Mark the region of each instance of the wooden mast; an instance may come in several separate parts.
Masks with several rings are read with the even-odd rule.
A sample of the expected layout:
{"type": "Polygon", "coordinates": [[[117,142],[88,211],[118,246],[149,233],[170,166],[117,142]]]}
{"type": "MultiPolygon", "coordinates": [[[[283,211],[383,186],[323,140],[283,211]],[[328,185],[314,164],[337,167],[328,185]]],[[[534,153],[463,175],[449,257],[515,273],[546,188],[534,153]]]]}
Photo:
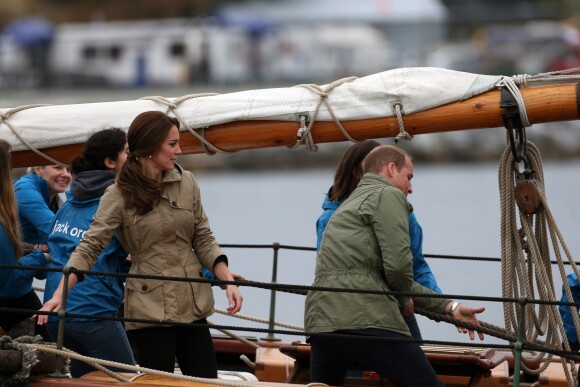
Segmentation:
{"type": "MultiPolygon", "coordinates": [[[[462,101],[452,103],[403,117],[406,130],[413,135],[486,128],[503,127],[500,104],[500,90],[493,90],[462,101]]],[[[205,137],[209,143],[224,151],[233,151],[274,147],[291,146],[296,143],[296,136],[299,126],[298,122],[266,120],[253,120],[251,121],[239,121],[216,125],[205,130],[205,137]]],[[[575,120],[579,118],[579,83],[521,88],[521,92],[524,99],[529,119],[532,124],[561,121],[575,120]]],[[[347,121],[342,121],[343,126],[353,138],[360,139],[394,137],[400,132],[396,117],[347,121]]],[[[313,124],[312,135],[315,143],[347,141],[334,122],[318,121],[313,124]]],[[[82,153],[83,143],[41,149],[44,153],[64,163],[68,163],[76,156],[82,153]]],[[[12,152],[12,168],[48,164],[45,159],[29,150],[12,152]]],[[[186,130],[181,136],[180,146],[184,154],[204,153],[199,141],[186,130]]]]}

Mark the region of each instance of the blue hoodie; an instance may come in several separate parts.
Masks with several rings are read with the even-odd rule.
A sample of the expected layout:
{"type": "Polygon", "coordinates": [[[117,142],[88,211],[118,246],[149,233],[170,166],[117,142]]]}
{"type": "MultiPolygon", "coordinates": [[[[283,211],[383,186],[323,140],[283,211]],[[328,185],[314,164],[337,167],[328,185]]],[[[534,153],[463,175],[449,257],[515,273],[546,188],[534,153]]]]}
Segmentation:
{"type": "MultiPolygon", "coordinates": [[[[409,231],[412,256],[413,256],[413,268],[414,280],[421,285],[438,293],[442,294],[441,290],[438,286],[435,278],[422,252],[422,241],[423,237],[422,230],[413,212],[409,216],[409,231]]],[[[317,249],[319,251],[323,233],[331,217],[335,211],[343,201],[330,201],[327,193],[322,206],[323,212],[316,222],[317,238],[317,249]]]]}
{"type": "Polygon", "coordinates": [[[32,244],[47,244],[47,240],[55,214],[49,209],[50,199],[49,188],[47,182],[42,178],[34,174],[28,174],[23,176],[14,183],[14,188],[18,205],[22,241],[32,244]]]}
{"type": "MultiPolygon", "coordinates": [[[[0,268],[0,300],[12,300],[23,296],[32,291],[32,287],[33,277],[44,278],[46,272],[36,272],[32,270],[27,270],[0,268]]],[[[9,265],[30,266],[46,266],[44,253],[37,249],[29,254],[17,259],[14,250],[14,246],[7,233],[4,225],[0,222],[0,263],[9,265]]]]}
{"type": "MultiPolygon", "coordinates": [[[[100,199],[106,188],[114,182],[115,173],[110,171],[87,171],[76,174],[71,184],[71,198],[61,206],[57,212],[48,239],[48,243],[52,260],[49,266],[55,268],[61,268],[66,265],[72,253],[93,221],[93,217],[97,210],[100,199]]],[[[119,307],[124,297],[124,277],[86,275],[84,281],[80,282],[68,292],[67,307],[67,312],[74,313],[107,316],[117,316],[119,307]]],[[[127,273],[130,265],[126,260],[127,253],[115,237],[99,256],[96,264],[91,271],[100,272],[127,273]]],[[[47,275],[44,302],[48,301],[53,295],[62,277],[62,272],[52,272],[47,275]]],[[[56,321],[56,317],[50,315],[50,321],[56,321]]],[[[76,319],[72,321],[91,321],[87,319],[76,319]]]]}
{"type": "MultiPolygon", "coordinates": [[[[566,335],[569,343],[578,343],[579,340],[573,320],[572,313],[579,313],[579,307],[559,305],[559,310],[564,326],[566,335]]],[[[567,277],[567,282],[570,287],[573,298],[572,302],[579,303],[580,301],[580,282],[575,274],[569,274],[567,277]]],[[[562,287],[562,293],[561,302],[570,302],[564,291],[564,287],[562,287]]]]}

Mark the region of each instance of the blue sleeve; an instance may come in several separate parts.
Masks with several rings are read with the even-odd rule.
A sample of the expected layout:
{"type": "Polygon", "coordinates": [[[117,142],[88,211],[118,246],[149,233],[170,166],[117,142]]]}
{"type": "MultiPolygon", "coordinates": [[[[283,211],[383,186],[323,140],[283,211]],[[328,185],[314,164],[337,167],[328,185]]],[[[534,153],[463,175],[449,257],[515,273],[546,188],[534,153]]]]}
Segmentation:
{"type": "Polygon", "coordinates": [[[323,233],[327,225],[330,218],[330,217],[334,211],[330,210],[325,210],[316,222],[317,242],[317,251],[319,251],[323,233]]]}
{"type": "MultiPolygon", "coordinates": [[[[203,275],[206,279],[211,280],[218,280],[217,276],[214,273],[204,266],[202,266],[202,269],[203,275]]],[[[211,285],[214,286],[214,284],[211,285]]]]}
{"type": "Polygon", "coordinates": [[[51,231],[52,224],[55,218],[55,214],[51,211],[42,194],[38,190],[28,186],[18,186],[15,190],[18,202],[19,216],[30,222],[42,237],[43,239],[47,239],[51,231]]]}
{"type": "Polygon", "coordinates": [[[422,240],[423,238],[422,229],[417,220],[413,212],[409,216],[409,231],[412,255],[413,257],[413,268],[414,280],[421,285],[434,291],[442,295],[442,290],[438,287],[435,277],[426,261],[422,251],[422,240]]]}
{"type": "MultiPolygon", "coordinates": [[[[578,308],[570,306],[559,305],[559,311],[564,325],[565,333],[569,343],[578,343],[579,339],[574,325],[572,313],[578,313],[578,308]]],[[[574,299],[573,302],[580,303],[580,284],[575,274],[571,274],[567,276],[568,283],[571,289],[572,295],[574,299]]],[[[567,297],[564,291],[564,285],[562,288],[562,293],[561,302],[569,302],[567,297]]]]}
{"type": "MultiPolygon", "coordinates": [[[[37,272],[30,270],[8,269],[0,269],[0,289],[1,298],[7,299],[16,298],[25,294],[32,289],[32,281],[35,276],[41,277],[47,273],[43,272],[37,272]]],[[[17,259],[13,247],[13,245],[6,232],[4,226],[0,223],[0,263],[4,264],[24,266],[46,266],[45,258],[43,253],[37,249],[29,254],[17,259]]]]}

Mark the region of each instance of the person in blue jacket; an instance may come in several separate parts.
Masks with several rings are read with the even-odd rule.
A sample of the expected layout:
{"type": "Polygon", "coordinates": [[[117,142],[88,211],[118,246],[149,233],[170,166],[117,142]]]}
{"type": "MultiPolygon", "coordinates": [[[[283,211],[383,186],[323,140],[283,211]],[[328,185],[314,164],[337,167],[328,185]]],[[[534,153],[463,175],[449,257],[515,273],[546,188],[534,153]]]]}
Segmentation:
{"type": "MultiPolygon", "coordinates": [[[[92,222],[102,196],[107,188],[114,182],[116,175],[126,160],[128,150],[125,131],[114,128],[100,131],[92,135],[86,143],[81,157],[76,157],[71,163],[73,178],[70,188],[71,197],[57,210],[48,240],[48,245],[51,255],[50,267],[59,269],[66,266],[71,254],[79,243],[92,222]]],[[[121,321],[101,320],[86,318],[66,318],[63,346],[82,355],[131,365],[135,364],[134,356],[121,321]]],[[[87,275],[84,280],[69,291],[67,301],[67,313],[117,317],[119,308],[124,298],[124,277],[87,275]]],[[[113,238],[111,242],[102,252],[92,270],[98,272],[127,273],[131,264],[126,260],[128,255],[117,239],[113,238]]],[[[62,278],[62,272],[50,272],[47,276],[45,288],[44,302],[51,299],[62,278]]],[[[79,377],[95,369],[84,362],[71,359],[70,369],[72,377],[79,377]]],[[[56,316],[49,316],[47,328],[56,341],[58,330],[58,321],[56,316]]]]}
{"type": "MultiPolygon", "coordinates": [[[[40,249],[35,249],[27,255],[22,255],[22,249],[20,241],[20,234],[17,217],[17,210],[14,192],[12,188],[10,144],[4,140],[0,140],[0,263],[6,265],[17,265],[22,267],[31,266],[41,267],[46,266],[46,256],[40,249]]],[[[34,315],[37,309],[42,306],[38,297],[32,287],[33,277],[44,278],[45,273],[40,271],[19,269],[0,268],[0,308],[8,308],[27,309],[31,310],[30,314],[10,313],[4,312],[0,313],[0,326],[6,333],[23,320],[34,315]]],[[[37,326],[35,333],[41,335],[44,341],[51,341],[46,328],[37,326]]]]}
{"type": "Polygon", "coordinates": [[[46,245],[55,214],[58,209],[66,199],[65,192],[71,180],[71,174],[67,167],[59,165],[49,165],[45,166],[37,166],[29,168],[29,173],[23,176],[14,183],[14,188],[18,204],[20,225],[22,236],[22,240],[27,243],[34,244],[46,245]]]}
{"type": "MultiPolygon", "coordinates": [[[[570,345],[571,350],[576,351],[580,350],[580,341],[574,325],[572,313],[579,313],[579,307],[559,305],[559,310],[564,326],[566,336],[570,345]]],[[[567,277],[567,282],[570,287],[573,298],[573,302],[580,303],[580,283],[577,276],[574,274],[569,274],[567,277]]],[[[570,302],[562,286],[562,293],[561,302],[570,302]]]]}
{"type": "MultiPolygon", "coordinates": [[[[355,144],[348,149],[342,159],[336,171],[333,184],[325,198],[322,206],[323,212],[316,222],[317,238],[317,250],[319,250],[324,231],[332,215],[340,205],[354,190],[363,176],[362,162],[371,150],[381,145],[375,140],[366,140],[355,144]]],[[[442,292],[422,252],[422,244],[423,236],[421,228],[413,211],[409,216],[409,231],[411,247],[413,258],[413,268],[414,280],[421,285],[441,294],[442,292]]],[[[415,315],[404,316],[412,335],[416,339],[422,339],[421,333],[415,315]]]]}

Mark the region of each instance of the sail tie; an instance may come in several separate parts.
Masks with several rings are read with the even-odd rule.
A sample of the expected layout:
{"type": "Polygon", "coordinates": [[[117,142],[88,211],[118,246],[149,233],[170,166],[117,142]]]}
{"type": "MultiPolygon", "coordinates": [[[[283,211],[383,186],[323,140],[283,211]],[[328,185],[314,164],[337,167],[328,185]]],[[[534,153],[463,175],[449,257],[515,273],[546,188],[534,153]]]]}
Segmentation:
{"type": "Polygon", "coordinates": [[[321,86],[314,84],[302,84],[294,86],[304,88],[319,96],[310,122],[307,124],[304,116],[304,123],[301,115],[301,125],[297,134],[297,142],[293,146],[289,146],[289,148],[294,149],[305,143],[308,151],[317,152],[318,148],[312,137],[311,130],[315,122],[323,102],[326,107],[334,122],[345,137],[347,139],[352,142],[359,142],[350,135],[337,117],[329,101],[329,95],[335,88],[345,83],[351,82],[358,77],[352,76],[337,80],[327,85],[323,89],[321,86]]]}
{"type": "Polygon", "coordinates": [[[9,119],[12,115],[21,111],[33,108],[51,106],[50,104],[31,104],[29,105],[24,105],[14,108],[8,110],[0,113],[0,125],[5,124],[16,137],[20,140],[22,144],[26,145],[29,149],[41,157],[49,161],[53,164],[65,167],[67,165],[51,157],[39,150],[23,137],[19,132],[16,127],[13,126],[9,119]]]}
{"type": "Polygon", "coordinates": [[[411,141],[413,138],[413,136],[405,130],[405,128],[402,116],[404,115],[404,112],[402,103],[398,101],[393,104],[393,108],[394,108],[399,126],[400,131],[398,135],[395,137],[394,142],[397,143],[402,139],[406,140],[407,141],[411,141]]]}
{"type": "Polygon", "coordinates": [[[534,82],[543,82],[547,81],[552,82],[555,80],[561,81],[576,80],[580,79],[580,67],[573,68],[556,71],[534,74],[536,75],[520,74],[514,75],[510,77],[504,76],[497,85],[505,87],[510,91],[517,103],[523,127],[531,127],[532,125],[529,121],[523,97],[518,86],[525,86],[529,83],[534,82]]]}
{"type": "Polygon", "coordinates": [[[180,97],[179,98],[171,99],[161,96],[148,96],[140,98],[140,100],[151,100],[167,107],[166,114],[172,113],[184,128],[191,133],[194,137],[200,141],[202,148],[206,154],[211,155],[218,153],[232,153],[232,152],[221,149],[212,144],[205,139],[205,127],[200,128],[201,132],[201,135],[190,126],[186,120],[182,118],[178,111],[178,106],[183,102],[191,99],[218,95],[218,93],[199,93],[197,94],[191,94],[180,97]]]}

